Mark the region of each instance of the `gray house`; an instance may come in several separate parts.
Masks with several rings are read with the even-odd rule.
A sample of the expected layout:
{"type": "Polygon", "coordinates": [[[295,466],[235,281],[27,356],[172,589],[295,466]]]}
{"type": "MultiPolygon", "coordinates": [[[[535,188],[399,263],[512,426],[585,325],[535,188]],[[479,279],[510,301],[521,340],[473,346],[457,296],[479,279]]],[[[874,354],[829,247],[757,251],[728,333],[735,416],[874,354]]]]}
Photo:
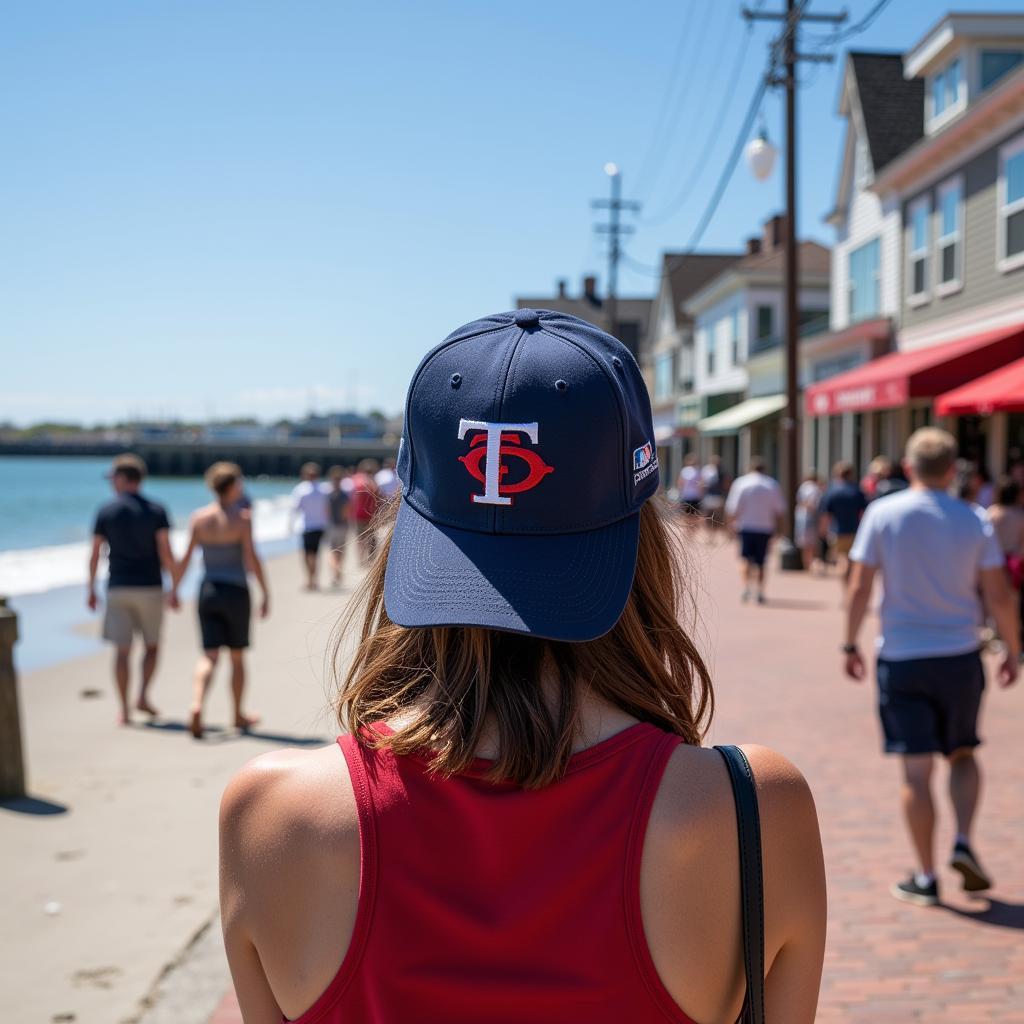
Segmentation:
{"type": "Polygon", "coordinates": [[[958,435],[962,452],[1000,473],[1024,455],[1024,390],[1014,383],[1022,374],[1006,367],[1024,356],[1024,14],[952,14],[944,16],[902,59],[904,78],[923,82],[923,135],[875,172],[869,186],[885,209],[899,210],[899,277],[887,266],[883,291],[898,288],[896,351],[807,388],[809,413],[853,414],[861,418],[891,417],[900,444],[916,426],[941,421],[958,435]]]}

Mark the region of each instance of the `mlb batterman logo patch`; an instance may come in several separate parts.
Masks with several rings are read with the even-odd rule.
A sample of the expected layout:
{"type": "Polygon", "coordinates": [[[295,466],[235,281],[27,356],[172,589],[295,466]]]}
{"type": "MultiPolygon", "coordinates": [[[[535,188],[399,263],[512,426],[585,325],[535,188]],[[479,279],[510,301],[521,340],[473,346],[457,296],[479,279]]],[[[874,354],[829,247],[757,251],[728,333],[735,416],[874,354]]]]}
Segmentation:
{"type": "Polygon", "coordinates": [[[633,474],[634,486],[638,486],[640,482],[658,470],[658,460],[656,452],[652,443],[648,442],[633,451],[633,474]]]}

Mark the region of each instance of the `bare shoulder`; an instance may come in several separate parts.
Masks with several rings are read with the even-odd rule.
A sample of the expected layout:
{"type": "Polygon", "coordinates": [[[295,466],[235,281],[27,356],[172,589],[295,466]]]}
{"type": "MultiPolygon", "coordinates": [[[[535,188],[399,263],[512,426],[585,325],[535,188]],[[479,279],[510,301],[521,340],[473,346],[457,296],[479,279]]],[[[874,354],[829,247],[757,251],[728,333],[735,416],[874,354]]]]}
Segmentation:
{"type": "Polygon", "coordinates": [[[762,839],[765,844],[788,849],[793,854],[797,854],[805,846],[809,855],[820,854],[820,841],[816,810],[811,790],[801,771],[786,757],[777,751],[758,745],[743,745],[741,749],[747,756],[756,785],[761,823],[762,839]]]}
{"type": "Polygon", "coordinates": [[[249,839],[257,839],[260,832],[280,834],[284,830],[333,828],[344,822],[356,812],[348,779],[348,767],[337,744],[311,749],[283,749],[266,752],[248,761],[228,782],[221,801],[222,826],[245,830],[249,839]]]}

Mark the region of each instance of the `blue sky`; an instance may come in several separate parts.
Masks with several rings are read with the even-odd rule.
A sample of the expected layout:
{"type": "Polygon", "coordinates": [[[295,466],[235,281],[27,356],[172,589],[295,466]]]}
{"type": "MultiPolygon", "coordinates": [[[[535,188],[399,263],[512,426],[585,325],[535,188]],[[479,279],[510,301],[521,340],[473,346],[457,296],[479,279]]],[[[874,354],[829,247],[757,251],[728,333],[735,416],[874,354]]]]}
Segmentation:
{"type": "MultiPolygon", "coordinates": [[[[131,416],[277,416],[348,406],[398,411],[417,359],[455,326],[512,305],[515,294],[547,294],[561,276],[576,290],[582,275],[607,266],[588,200],[606,194],[605,161],[622,167],[626,194],[645,202],[645,218],[672,211],[661,224],[639,222],[628,252],[644,264],[685,243],[718,176],[765,61],[769,26],[754,27],[737,77],[730,77],[747,30],[734,0],[635,0],[627,6],[569,0],[356,3],[241,0],[13,0],[5,4],[0,46],[0,128],[4,141],[0,221],[0,420],[78,419],[90,422],[131,416]],[[664,101],[676,54],[675,97],[664,101]]],[[[830,243],[832,231],[820,220],[834,197],[842,124],[835,114],[841,59],[835,65],[801,70],[800,233],[830,243]]],[[[781,175],[759,185],[741,165],[703,242],[707,248],[737,248],[781,202],[781,175]]],[[[919,38],[944,8],[894,0],[870,29],[850,43],[858,49],[905,49],[919,38]]],[[[651,293],[653,279],[626,269],[619,284],[623,294],[651,293]]],[[[781,96],[770,95],[763,108],[769,133],[780,142],[781,96]]],[[[959,1],[957,10],[1014,10],[1017,3],[959,1]]],[[[856,22],[874,0],[846,0],[856,22]]]]}

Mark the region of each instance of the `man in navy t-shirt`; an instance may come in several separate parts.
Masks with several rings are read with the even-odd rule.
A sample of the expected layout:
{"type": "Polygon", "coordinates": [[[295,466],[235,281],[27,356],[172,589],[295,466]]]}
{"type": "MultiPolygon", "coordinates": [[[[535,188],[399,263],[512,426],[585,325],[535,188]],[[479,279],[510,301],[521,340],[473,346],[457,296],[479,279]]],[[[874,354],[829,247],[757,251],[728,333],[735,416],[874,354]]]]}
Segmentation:
{"type": "Polygon", "coordinates": [[[822,499],[819,509],[820,528],[829,539],[837,564],[842,560],[842,578],[844,587],[849,578],[850,570],[849,554],[862,516],[868,504],[866,497],[855,481],[854,469],[851,463],[840,460],[833,469],[833,481],[822,499]]]}
{"type": "MultiPolygon", "coordinates": [[[[120,724],[129,724],[129,656],[135,633],[141,634],[145,651],[141,667],[141,688],[136,708],[151,715],[159,713],[148,700],[148,690],[156,668],[164,602],[162,570],[172,576],[173,560],[168,537],[170,525],[165,508],[140,494],[140,487],[146,471],[145,463],[135,455],[122,455],[115,459],[109,476],[117,497],[99,510],[95,521],[90,562],[87,604],[92,611],[98,607],[96,579],[101,553],[106,546],[109,559],[109,576],[102,636],[116,647],[115,675],[121,707],[120,724]]],[[[166,599],[173,609],[179,605],[173,581],[166,599]]]]}

